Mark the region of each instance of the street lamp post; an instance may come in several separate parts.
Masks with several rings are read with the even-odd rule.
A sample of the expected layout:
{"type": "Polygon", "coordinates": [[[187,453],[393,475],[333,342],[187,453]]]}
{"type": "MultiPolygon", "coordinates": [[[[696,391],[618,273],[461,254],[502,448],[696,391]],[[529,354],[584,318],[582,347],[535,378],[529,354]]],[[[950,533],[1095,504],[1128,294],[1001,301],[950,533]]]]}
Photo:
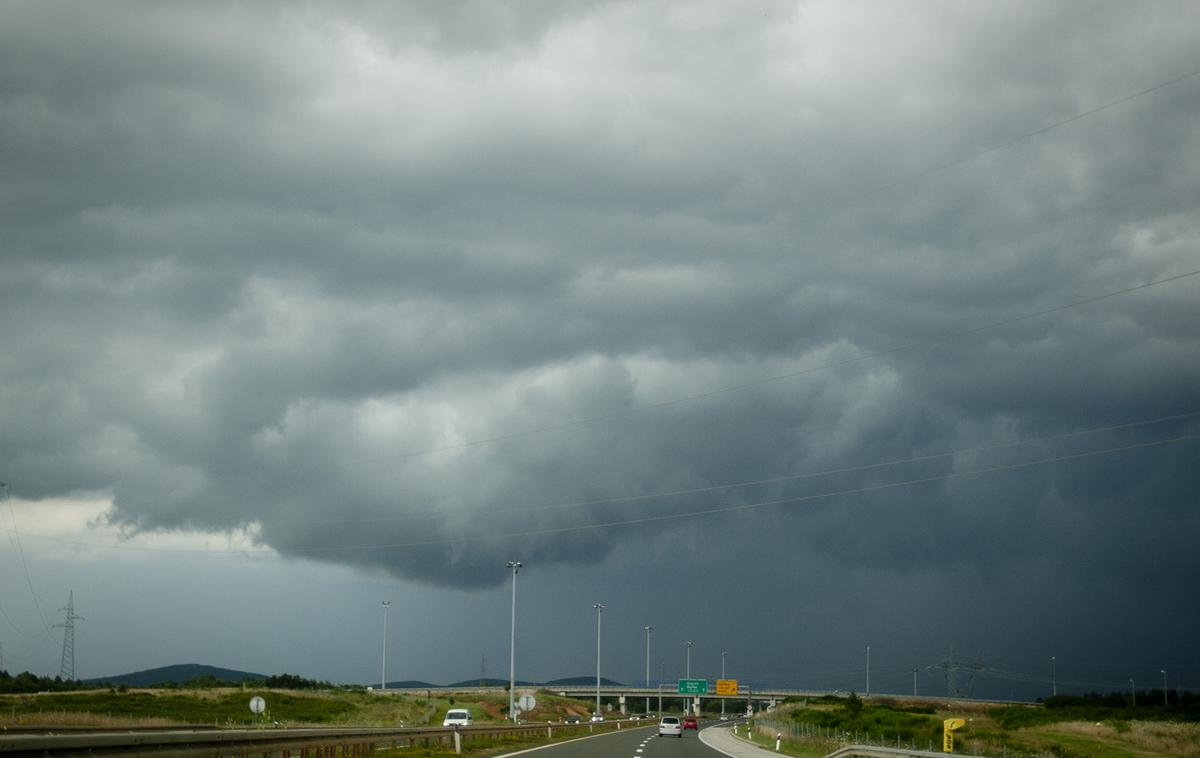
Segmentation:
{"type": "Polygon", "coordinates": [[[1056,657],[1052,655],[1051,659],[1052,663],[1052,695],[1055,696],[1057,695],[1056,679],[1056,657]]]}
{"type": "MultiPolygon", "coordinates": [[[[690,679],[690,652],[694,643],[690,641],[685,642],[686,650],[685,679],[690,679]]],[[[688,701],[685,708],[685,713],[691,714],[691,702],[688,701]]]]}
{"type": "MultiPolygon", "coordinates": [[[[721,655],[722,664],[721,671],[721,677],[723,681],[726,677],[726,670],[725,666],[726,662],[726,651],[722,650],[721,655]]],[[[721,719],[724,720],[725,716],[725,697],[721,696],[721,719]]]]}
{"type": "Polygon", "coordinates": [[[517,575],[523,563],[515,561],[509,561],[506,567],[512,571],[512,606],[510,640],[510,657],[509,716],[516,724],[517,718],[515,707],[515,606],[517,575]]]}
{"type": "Polygon", "coordinates": [[[1131,686],[1131,704],[1133,708],[1136,708],[1136,692],[1134,679],[1130,678],[1129,682],[1131,686]]]}
{"type": "Polygon", "coordinates": [[[600,697],[601,677],[601,618],[603,609],[607,606],[596,602],[593,606],[597,611],[597,667],[596,672],[596,704],[595,715],[601,715],[600,697]]]}
{"type": "Polygon", "coordinates": [[[1165,669],[1159,671],[1163,676],[1163,682],[1164,708],[1168,708],[1167,685],[1167,675],[1165,669]]]}
{"type": "MultiPolygon", "coordinates": [[[[648,690],[649,687],[650,657],[650,640],[653,627],[647,624],[644,628],[646,635],[646,647],[645,670],[645,685],[648,690]]],[[[647,694],[645,708],[646,713],[650,713],[650,699],[647,694]]]]}
{"type": "Polygon", "coordinates": [[[866,648],[866,661],[867,665],[866,672],[866,696],[870,697],[870,648],[869,644],[866,648]]]}
{"type": "Polygon", "coordinates": [[[383,613],[383,642],[382,651],[381,674],[381,690],[386,691],[386,660],[387,638],[387,611],[391,604],[389,600],[382,601],[383,613]]]}

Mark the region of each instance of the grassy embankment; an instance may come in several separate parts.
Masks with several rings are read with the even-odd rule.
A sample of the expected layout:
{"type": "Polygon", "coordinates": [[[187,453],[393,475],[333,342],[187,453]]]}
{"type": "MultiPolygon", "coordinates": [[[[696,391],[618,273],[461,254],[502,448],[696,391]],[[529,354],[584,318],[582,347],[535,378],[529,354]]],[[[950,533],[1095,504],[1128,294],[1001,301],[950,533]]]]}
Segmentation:
{"type": "MultiPolygon", "coordinates": [[[[304,691],[228,688],[187,690],[101,690],[40,694],[0,695],[0,731],[6,726],[91,726],[100,727],[206,725],[234,728],[277,722],[282,726],[439,726],[447,708],[468,708],[477,723],[503,722],[509,698],[504,693],[449,696],[382,694],[348,690],[304,691]],[[256,695],[265,698],[267,711],[259,721],[248,709],[249,700],[256,695]]],[[[570,714],[586,719],[590,713],[590,702],[537,692],[538,707],[525,716],[528,722],[560,721],[570,714]]],[[[524,737],[470,738],[464,746],[464,755],[479,758],[549,742],[543,733],[524,737]]],[[[379,752],[383,755],[428,758],[455,755],[451,747],[432,747],[379,752]]],[[[556,734],[554,741],[570,739],[578,734],[556,734]]]]}
{"type": "MultiPolygon", "coordinates": [[[[299,691],[229,688],[186,690],[98,690],[63,693],[0,695],[0,725],[167,726],[177,724],[200,724],[231,727],[277,722],[286,726],[312,725],[339,726],[440,726],[445,711],[452,706],[469,709],[477,723],[502,722],[508,705],[506,693],[461,696],[383,695],[351,690],[299,691]],[[267,708],[260,721],[249,710],[248,703],[256,695],[265,699],[267,708]]],[[[525,716],[529,722],[558,721],[568,715],[588,716],[590,703],[539,691],[537,708],[525,716]]]]}
{"type": "Polygon", "coordinates": [[[755,722],[755,742],[773,748],[776,733],[785,733],[781,752],[801,758],[824,756],[846,741],[867,742],[878,745],[940,750],[943,719],[966,718],[968,724],[955,734],[957,752],[964,754],[1034,756],[1122,758],[1128,756],[1200,756],[1200,726],[1194,713],[1157,709],[1141,710],[1135,720],[1127,709],[1084,703],[1066,707],[973,705],[949,708],[944,704],[912,701],[863,701],[840,698],[823,698],[783,705],[755,722]]]}

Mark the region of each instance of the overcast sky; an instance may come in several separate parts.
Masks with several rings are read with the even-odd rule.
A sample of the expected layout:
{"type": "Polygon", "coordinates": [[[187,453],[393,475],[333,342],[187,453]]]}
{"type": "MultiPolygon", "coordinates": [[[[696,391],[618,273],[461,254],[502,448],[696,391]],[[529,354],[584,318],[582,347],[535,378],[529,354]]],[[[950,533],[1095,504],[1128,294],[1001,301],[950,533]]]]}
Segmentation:
{"type": "Polygon", "coordinates": [[[651,679],[682,677],[692,640],[691,674],[716,678],[725,649],[729,676],[753,683],[865,690],[869,645],[873,691],[946,690],[945,657],[986,667],[971,694],[1034,697],[1050,692],[1162,685],[1200,687],[1197,603],[1200,460],[1200,7],[1193,2],[716,2],[704,3],[5,3],[0,6],[0,464],[0,637],[6,669],[58,674],[67,593],[75,592],[75,675],[90,678],[186,661],[358,683],[379,679],[384,599],[390,600],[388,678],[440,682],[507,674],[512,560],[519,560],[517,676],[540,680],[595,671],[596,602],[603,602],[603,670],[615,680],[644,679],[646,625],[652,625],[651,679]]]}

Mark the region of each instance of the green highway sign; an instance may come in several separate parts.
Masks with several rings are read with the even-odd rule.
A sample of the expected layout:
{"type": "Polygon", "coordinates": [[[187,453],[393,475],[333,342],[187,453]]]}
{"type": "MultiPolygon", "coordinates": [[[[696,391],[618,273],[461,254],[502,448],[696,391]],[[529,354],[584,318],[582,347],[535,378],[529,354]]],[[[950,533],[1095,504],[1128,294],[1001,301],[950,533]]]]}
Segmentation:
{"type": "Polygon", "coordinates": [[[678,682],[677,694],[696,695],[703,695],[708,693],[708,684],[707,680],[695,679],[680,679],[678,682]]]}

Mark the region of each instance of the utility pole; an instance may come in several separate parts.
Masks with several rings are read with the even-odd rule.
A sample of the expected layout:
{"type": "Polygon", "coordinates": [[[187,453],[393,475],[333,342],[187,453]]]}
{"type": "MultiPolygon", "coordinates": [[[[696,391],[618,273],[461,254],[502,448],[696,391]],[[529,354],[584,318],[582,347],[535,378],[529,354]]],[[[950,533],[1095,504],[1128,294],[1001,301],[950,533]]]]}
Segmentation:
{"type": "Polygon", "coordinates": [[[70,682],[75,680],[74,660],[74,622],[86,620],[84,618],[75,614],[73,603],[73,590],[70,590],[67,607],[58,609],[67,613],[64,623],[54,625],[55,628],[64,628],[63,646],[60,668],[60,678],[64,681],[70,682]]]}

